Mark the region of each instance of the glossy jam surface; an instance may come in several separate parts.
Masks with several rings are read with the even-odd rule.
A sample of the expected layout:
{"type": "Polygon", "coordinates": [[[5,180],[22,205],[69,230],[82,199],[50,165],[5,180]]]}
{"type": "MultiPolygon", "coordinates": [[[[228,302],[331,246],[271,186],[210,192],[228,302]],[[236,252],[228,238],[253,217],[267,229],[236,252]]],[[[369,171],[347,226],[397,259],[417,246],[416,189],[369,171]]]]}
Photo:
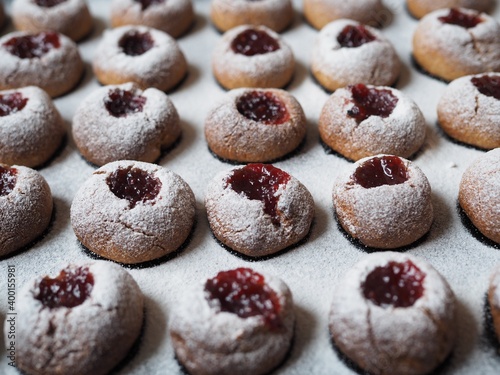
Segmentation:
{"type": "Polygon", "coordinates": [[[365,188],[372,188],[384,185],[394,185],[401,184],[408,180],[408,171],[402,159],[396,156],[387,155],[380,157],[374,157],[366,161],[356,168],[353,177],[355,182],[365,188]]]}
{"type": "Polygon", "coordinates": [[[389,90],[385,89],[370,88],[363,84],[356,84],[347,88],[351,90],[353,106],[347,111],[347,115],[355,119],[359,123],[371,116],[377,116],[385,118],[391,115],[398,102],[398,98],[389,90]]]}
{"type": "Polygon", "coordinates": [[[28,98],[23,97],[23,95],[19,92],[14,92],[10,94],[0,95],[0,117],[7,116],[11,114],[11,113],[15,113],[20,111],[24,108],[28,101],[28,98]]]}
{"type": "Polygon", "coordinates": [[[38,6],[42,7],[46,7],[48,8],[53,7],[62,3],[66,2],[68,0],[35,0],[35,2],[38,6]]]}
{"type": "Polygon", "coordinates": [[[277,192],[281,185],[286,185],[290,178],[289,174],[269,164],[248,164],[247,166],[234,170],[227,180],[227,185],[237,193],[244,194],[249,200],[259,200],[264,203],[264,212],[270,216],[274,225],[279,225],[280,223],[277,206],[280,195],[277,192]]]}
{"type": "Polygon", "coordinates": [[[382,307],[388,307],[390,306],[403,308],[412,306],[424,293],[423,283],[426,275],[412,262],[408,260],[402,263],[391,261],[385,266],[375,268],[366,278],[361,287],[365,298],[382,307]]]}
{"type": "Polygon", "coordinates": [[[131,31],[126,34],[120,39],[119,44],[125,54],[131,56],[138,56],[143,54],[150,50],[154,45],[154,41],[150,33],[148,32],[141,33],[137,31],[131,31]]]}
{"type": "Polygon", "coordinates": [[[492,97],[500,101],[500,76],[488,75],[482,75],[484,76],[470,78],[472,83],[478,90],[478,91],[484,95],[492,97]]]}
{"type": "Polygon", "coordinates": [[[341,47],[351,48],[355,48],[367,43],[374,41],[377,38],[363,25],[346,25],[337,37],[337,40],[341,47]]]}
{"type": "Polygon", "coordinates": [[[34,297],[38,300],[41,301],[43,305],[49,308],[54,308],[63,307],[72,308],[82,304],[91,294],[94,284],[94,278],[87,267],[75,267],[77,268],[68,267],[60,272],[56,278],[45,277],[40,281],[38,294],[34,297]]]}
{"type": "Polygon", "coordinates": [[[268,326],[273,329],[277,329],[281,327],[282,323],[279,316],[281,307],[277,294],[267,285],[263,276],[256,272],[248,268],[239,268],[234,270],[219,272],[216,277],[207,280],[205,287],[206,298],[212,307],[220,307],[220,311],[229,312],[235,314],[242,318],[246,318],[261,315],[268,326]]]}
{"type": "Polygon", "coordinates": [[[107,178],[107,183],[112,193],[119,198],[128,200],[131,208],[135,207],[138,202],[144,202],[154,200],[160,192],[162,184],[160,180],[144,170],[130,166],[126,168],[119,168],[110,174],[107,178]]]}
{"type": "Polygon", "coordinates": [[[452,8],[446,16],[439,17],[439,20],[444,23],[456,25],[465,28],[472,28],[476,26],[484,20],[478,15],[473,15],[466,13],[464,13],[457,9],[452,8]]]}
{"type": "Polygon", "coordinates": [[[41,33],[30,35],[14,37],[5,42],[3,45],[9,53],[22,59],[39,58],[46,54],[52,49],[60,48],[60,39],[58,34],[53,32],[41,32],[41,33]]]}
{"type": "Polygon", "coordinates": [[[104,102],[106,108],[110,114],[115,117],[125,117],[130,114],[138,113],[143,111],[143,108],[148,98],[138,95],[136,95],[130,91],[119,89],[109,90],[108,95],[104,102]]]}
{"type": "Polygon", "coordinates": [[[142,8],[142,10],[144,10],[148,8],[152,5],[164,3],[166,1],[164,0],[133,0],[136,2],[140,3],[142,8]]]}
{"type": "Polygon", "coordinates": [[[0,165],[0,197],[5,196],[12,192],[16,184],[17,180],[17,171],[15,168],[11,168],[4,165],[0,165]]]}
{"type": "Polygon", "coordinates": [[[272,92],[252,91],[241,96],[238,100],[236,104],[238,112],[247,118],[252,120],[270,125],[277,125],[286,122],[289,118],[289,114],[284,103],[276,96],[272,92]]]}
{"type": "Polygon", "coordinates": [[[231,47],[234,52],[240,54],[247,56],[251,56],[260,54],[264,54],[278,50],[280,48],[277,40],[272,37],[264,31],[252,29],[248,29],[238,34],[232,42],[231,47]]]}

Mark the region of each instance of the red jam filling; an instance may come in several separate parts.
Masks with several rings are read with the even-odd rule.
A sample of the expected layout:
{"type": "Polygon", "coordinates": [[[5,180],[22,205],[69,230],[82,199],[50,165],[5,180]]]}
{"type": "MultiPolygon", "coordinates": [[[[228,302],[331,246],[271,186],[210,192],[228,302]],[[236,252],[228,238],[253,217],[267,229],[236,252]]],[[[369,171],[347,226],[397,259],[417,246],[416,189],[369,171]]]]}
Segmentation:
{"type": "Polygon", "coordinates": [[[162,185],[160,180],[148,172],[134,167],[130,166],[126,168],[119,168],[110,174],[106,181],[112,193],[119,198],[128,200],[131,208],[135,207],[138,202],[145,202],[155,199],[159,193],[162,185]]]}
{"type": "Polygon", "coordinates": [[[35,2],[38,6],[43,7],[49,8],[58,5],[67,1],[68,0],[35,0],[35,2]]]}
{"type": "Polygon", "coordinates": [[[41,301],[43,305],[49,308],[65,307],[72,308],[82,304],[91,294],[94,284],[94,278],[87,267],[82,267],[72,268],[68,267],[60,272],[56,278],[45,277],[40,281],[38,294],[34,297],[38,300],[41,301]]]}
{"type": "Polygon", "coordinates": [[[220,307],[221,311],[235,314],[242,318],[246,318],[259,315],[262,316],[267,326],[273,329],[279,329],[282,324],[279,314],[280,314],[281,306],[277,294],[266,284],[263,276],[248,268],[239,268],[234,270],[219,272],[216,277],[207,280],[205,287],[206,296],[207,300],[212,307],[220,307]]]}
{"type": "Polygon", "coordinates": [[[280,186],[286,184],[290,178],[289,174],[269,164],[248,164],[247,166],[234,170],[231,176],[228,176],[227,183],[236,193],[243,194],[250,200],[259,200],[264,203],[264,212],[270,216],[273,224],[280,225],[280,219],[277,210],[277,206],[279,198],[277,192],[280,186]]]}
{"type": "Polygon", "coordinates": [[[424,293],[423,281],[424,281],[426,274],[419,269],[415,264],[408,260],[402,263],[391,261],[385,266],[375,268],[366,278],[361,287],[365,298],[377,305],[385,308],[390,306],[403,308],[412,306],[424,293]]]}
{"type": "Polygon", "coordinates": [[[165,2],[165,0],[133,0],[136,2],[140,3],[142,7],[142,11],[143,10],[147,9],[150,6],[156,4],[160,4],[165,2]]]}
{"type": "Polygon", "coordinates": [[[473,77],[471,80],[472,84],[476,87],[481,94],[488,96],[493,97],[498,100],[500,100],[500,76],[494,76],[484,75],[480,77],[473,77]]]}
{"type": "Polygon", "coordinates": [[[377,38],[363,25],[346,25],[343,29],[337,38],[338,43],[343,47],[351,48],[355,48],[367,43],[374,41],[377,38]]]}
{"type": "Polygon", "coordinates": [[[347,115],[354,118],[359,123],[371,116],[377,116],[385,118],[391,115],[398,102],[398,98],[389,90],[385,89],[369,88],[362,83],[347,87],[351,90],[352,96],[353,106],[347,111],[347,115]]]}
{"type": "Polygon", "coordinates": [[[0,95],[0,117],[9,116],[11,113],[15,113],[22,110],[28,102],[28,98],[23,97],[23,95],[19,92],[15,92],[10,94],[0,95]]]}
{"type": "Polygon", "coordinates": [[[10,168],[6,166],[0,165],[0,196],[5,196],[12,192],[16,184],[17,180],[17,170],[14,168],[10,168]]]}
{"type": "Polygon", "coordinates": [[[22,59],[33,58],[40,58],[52,49],[56,49],[60,47],[60,39],[58,34],[54,32],[40,32],[42,33],[17,37],[14,37],[5,42],[3,45],[7,50],[10,53],[22,59]]]}
{"type": "Polygon", "coordinates": [[[122,90],[117,88],[109,91],[108,96],[105,100],[105,106],[108,111],[112,116],[117,117],[125,117],[130,114],[132,114],[143,111],[143,108],[148,98],[139,95],[135,95],[130,91],[122,90]]]}
{"type": "Polygon", "coordinates": [[[365,188],[372,188],[384,185],[395,185],[403,183],[408,180],[408,171],[402,159],[396,156],[383,156],[381,157],[374,157],[366,161],[357,168],[353,176],[355,182],[365,188]]]}
{"type": "Polygon", "coordinates": [[[468,28],[472,28],[476,26],[484,20],[478,15],[473,15],[466,13],[464,13],[457,9],[453,8],[449,11],[448,15],[439,17],[439,20],[444,23],[455,25],[468,29],[468,28]]]}
{"type": "Polygon", "coordinates": [[[150,33],[148,32],[141,33],[137,31],[131,31],[126,34],[120,39],[119,44],[125,54],[131,56],[138,56],[144,54],[154,46],[154,41],[150,33]]]}
{"type": "Polygon", "coordinates": [[[251,120],[264,123],[270,125],[277,125],[286,122],[289,118],[289,114],[283,102],[277,97],[270,92],[252,91],[241,96],[238,100],[236,104],[238,112],[247,118],[251,120]]]}
{"type": "Polygon", "coordinates": [[[264,31],[252,29],[248,29],[238,34],[232,42],[231,47],[234,52],[240,54],[247,56],[251,56],[260,54],[264,54],[278,50],[280,48],[278,42],[272,37],[264,31]]]}

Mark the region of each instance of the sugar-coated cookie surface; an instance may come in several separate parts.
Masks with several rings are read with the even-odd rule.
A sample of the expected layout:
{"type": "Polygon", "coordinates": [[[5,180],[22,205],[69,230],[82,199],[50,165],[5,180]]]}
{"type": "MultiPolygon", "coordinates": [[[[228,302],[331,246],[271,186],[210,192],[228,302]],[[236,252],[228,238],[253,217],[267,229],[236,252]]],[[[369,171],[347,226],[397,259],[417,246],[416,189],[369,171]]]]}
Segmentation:
{"type": "Polygon", "coordinates": [[[408,245],[416,241],[429,231],[433,220],[433,208],[431,200],[431,190],[428,180],[418,166],[408,160],[392,155],[377,155],[370,157],[366,157],[347,167],[335,182],[333,190],[333,198],[334,208],[339,222],[346,232],[366,246],[383,249],[391,249],[408,245]]]}
{"type": "Polygon", "coordinates": [[[259,1],[237,0],[212,0],[210,8],[210,18],[217,29],[224,32],[237,26],[244,25],[265,26],[277,32],[281,32],[291,24],[294,14],[291,0],[263,0],[259,1]]]}
{"type": "Polygon", "coordinates": [[[14,0],[12,3],[12,19],[16,29],[35,33],[50,30],[58,32],[67,36],[75,41],[79,41],[90,33],[93,26],[93,20],[88,8],[85,0],[14,0]]]}
{"type": "Polygon", "coordinates": [[[322,29],[317,36],[313,47],[311,61],[311,70],[314,77],[325,89],[332,91],[345,86],[359,83],[383,86],[392,86],[400,75],[401,64],[398,56],[393,46],[383,33],[375,28],[363,25],[353,20],[342,19],[331,22],[322,29]]]}
{"type": "Polygon", "coordinates": [[[20,31],[7,34],[0,38],[0,89],[2,90],[34,85],[43,88],[52,98],[69,92],[79,81],[85,69],[76,44],[70,39],[64,35],[50,31],[33,33],[20,31]]]}
{"type": "Polygon", "coordinates": [[[194,15],[193,6],[191,0],[113,0],[111,3],[111,23],[113,27],[118,27],[126,25],[142,25],[154,28],[165,32],[175,38],[180,36],[186,32],[193,23],[194,19],[194,15]]]}
{"type": "Polygon", "coordinates": [[[10,166],[0,163],[0,228],[0,258],[21,249],[35,240],[47,229],[51,219],[53,207],[53,201],[50,188],[43,176],[33,169],[18,165],[10,166]]]}
{"type": "Polygon", "coordinates": [[[349,19],[374,26],[386,21],[383,4],[380,0],[352,0],[348,1],[340,0],[304,0],[303,5],[303,10],[305,18],[311,25],[317,29],[321,29],[330,22],[341,19],[349,19]]]}
{"type": "MultiPolygon", "coordinates": [[[[16,366],[28,375],[78,374],[85,375],[105,375],[123,359],[139,336],[143,320],[143,295],[134,279],[122,267],[108,262],[100,261],[88,264],[67,266],[58,275],[39,277],[25,285],[19,294],[17,305],[16,366]]],[[[8,331],[8,324],[5,324],[5,336],[8,331]]]]}
{"type": "Polygon", "coordinates": [[[307,124],[302,108],[296,99],[286,91],[277,89],[256,89],[242,88],[230,91],[224,97],[208,114],[205,123],[205,134],[209,147],[215,154],[224,159],[241,162],[268,162],[284,156],[296,149],[305,137],[307,124]]]}
{"type": "Polygon", "coordinates": [[[291,292],[282,280],[270,275],[257,273],[247,267],[234,270],[221,272],[214,278],[189,288],[175,307],[170,323],[170,333],[177,358],[192,375],[226,375],[235,374],[260,375],[267,374],[282,362],[290,347],[294,331],[295,317],[291,292]],[[212,296],[209,290],[210,286],[223,290],[220,297],[212,296]],[[270,304],[274,311],[268,312],[270,304]],[[262,310],[269,314],[264,316],[262,310]],[[251,311],[257,308],[261,311],[251,311]]]}
{"type": "Polygon", "coordinates": [[[418,24],[413,37],[413,55],[417,63],[428,73],[446,81],[450,81],[463,76],[500,70],[500,25],[493,17],[477,11],[463,8],[453,8],[436,10],[422,18],[418,24]]]}
{"type": "Polygon", "coordinates": [[[32,167],[39,166],[49,160],[60,146],[66,131],[63,120],[48,94],[37,86],[30,86],[12,90],[0,91],[0,162],[11,165],[16,164],[32,167]]]}
{"type": "Polygon", "coordinates": [[[392,252],[369,254],[347,271],[334,289],[329,319],[329,327],[332,338],[339,350],[352,360],[363,370],[376,375],[421,375],[428,374],[447,358],[454,346],[457,330],[455,317],[456,305],[454,294],[447,282],[429,263],[412,255],[392,252]]]}
{"type": "Polygon", "coordinates": [[[224,171],[215,176],[208,186],[205,201],[210,228],[218,240],[231,249],[250,257],[259,257],[273,254],[298,242],[306,236],[309,231],[314,214],[314,202],[310,193],[302,183],[284,171],[271,165],[259,164],[250,164],[244,167],[235,167],[228,171],[224,171]]]}
{"type": "Polygon", "coordinates": [[[500,244],[500,148],[496,148],[482,155],[473,162],[465,171],[460,182],[459,195],[459,201],[460,205],[474,225],[481,233],[496,243],[500,244]]]}
{"type": "Polygon", "coordinates": [[[424,116],[414,101],[402,92],[394,88],[359,84],[336,90],[329,98],[321,111],[319,122],[319,130],[321,138],[327,145],[347,158],[353,160],[358,160],[364,157],[383,153],[396,155],[408,158],[420,149],[425,139],[426,128],[424,116]]]}
{"type": "Polygon", "coordinates": [[[153,87],[162,91],[166,91],[175,87],[185,76],[187,72],[187,62],[175,39],[162,31],[144,26],[124,26],[105,31],[102,39],[97,48],[92,64],[93,70],[100,83],[107,85],[134,82],[142,89],[153,87]]]}
{"type": "Polygon", "coordinates": [[[491,149],[500,147],[500,73],[490,73],[462,77],[450,82],[439,101],[437,109],[439,125],[451,137],[461,142],[485,149],[491,149]]]}
{"type": "Polygon", "coordinates": [[[77,192],[71,206],[71,222],[74,232],[81,243],[91,251],[105,258],[123,263],[134,264],[148,261],[159,258],[177,250],[186,240],[194,224],[195,210],[195,200],[193,192],[183,179],[171,171],[158,165],[133,161],[118,161],[107,164],[95,171],[77,192]]]}
{"type": "Polygon", "coordinates": [[[295,60],[291,48],[279,35],[267,27],[244,25],[231,29],[224,34],[215,47],[212,58],[212,71],[218,82],[226,89],[231,89],[244,87],[267,88],[281,88],[290,82],[294,72],[295,60]]]}
{"type": "Polygon", "coordinates": [[[484,12],[490,10],[490,9],[494,2],[494,0],[406,0],[407,8],[411,15],[419,19],[431,12],[439,9],[448,8],[457,8],[461,7],[464,8],[473,9],[484,12]]]}
{"type": "Polygon", "coordinates": [[[89,161],[99,166],[118,160],[134,160],[148,162],[154,162],[161,156],[161,151],[171,145],[179,138],[181,131],[179,116],[175,107],[169,97],[164,93],[154,88],[149,88],[143,91],[133,82],[120,85],[112,85],[101,87],[87,96],[78,107],[73,120],[72,131],[75,142],[82,155],[89,161]]]}

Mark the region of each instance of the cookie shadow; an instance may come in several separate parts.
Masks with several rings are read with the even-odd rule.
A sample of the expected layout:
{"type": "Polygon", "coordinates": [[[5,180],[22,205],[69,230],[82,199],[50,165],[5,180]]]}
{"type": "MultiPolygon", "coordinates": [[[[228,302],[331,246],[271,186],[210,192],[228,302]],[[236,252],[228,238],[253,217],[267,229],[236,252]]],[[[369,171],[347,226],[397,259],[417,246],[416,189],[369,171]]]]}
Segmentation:
{"type": "Polygon", "coordinates": [[[302,62],[296,61],[293,76],[289,83],[282,89],[287,90],[293,90],[301,86],[306,79],[308,75],[308,69],[302,62]]]}
{"type": "Polygon", "coordinates": [[[500,244],[493,241],[481,233],[478,228],[474,225],[461,206],[457,198],[456,209],[458,214],[460,218],[462,224],[471,235],[478,241],[485,245],[495,249],[500,250],[500,244]]]}
{"type": "Polygon", "coordinates": [[[188,149],[195,143],[195,139],[197,134],[196,128],[190,123],[186,121],[181,119],[180,121],[182,132],[178,139],[169,147],[163,150],[157,164],[164,166],[169,163],[181,154],[187,152],[188,149]]]}
{"type": "Polygon", "coordinates": [[[318,322],[315,318],[314,314],[309,311],[306,307],[295,303],[294,310],[296,319],[294,337],[288,354],[285,358],[281,366],[292,368],[300,361],[301,357],[309,345],[315,341],[315,334],[318,322]]]}

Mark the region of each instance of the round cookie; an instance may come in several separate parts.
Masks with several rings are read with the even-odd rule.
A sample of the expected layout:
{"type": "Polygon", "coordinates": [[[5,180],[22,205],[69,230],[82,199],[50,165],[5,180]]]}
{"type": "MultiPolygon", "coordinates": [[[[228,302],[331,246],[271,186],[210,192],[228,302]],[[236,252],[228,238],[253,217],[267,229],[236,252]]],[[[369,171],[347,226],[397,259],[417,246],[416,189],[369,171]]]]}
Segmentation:
{"type": "Polygon", "coordinates": [[[493,327],[497,338],[500,342],[500,266],[497,265],[494,270],[490,278],[488,293],[488,302],[491,310],[491,314],[493,323],[493,327]]]}
{"type": "Polygon", "coordinates": [[[187,63],[182,52],[174,39],[162,31],[143,26],[123,26],[118,28],[105,31],[104,35],[96,50],[92,64],[94,73],[99,81],[105,85],[120,84],[130,82],[134,82],[142,89],[153,87],[162,91],[166,91],[175,87],[187,75],[187,63]]]}
{"type": "Polygon", "coordinates": [[[239,0],[212,0],[210,7],[210,18],[217,29],[224,32],[241,25],[265,26],[276,32],[281,32],[289,26],[293,19],[294,14],[292,4],[290,0],[261,0],[257,1],[239,0]]]}
{"type": "Polygon", "coordinates": [[[133,161],[117,161],[106,165],[96,170],[77,192],[71,206],[71,223],[78,240],[91,251],[105,258],[127,264],[136,264],[156,259],[175,251],[185,242],[193,227],[195,216],[195,200],[193,192],[183,179],[169,170],[157,165],[133,161]]]}
{"type": "Polygon", "coordinates": [[[471,164],[466,170],[462,176],[459,189],[459,204],[477,229],[485,236],[494,242],[500,244],[500,147],[483,154],[471,164]]]}
{"type": "Polygon", "coordinates": [[[406,0],[406,4],[407,8],[411,15],[419,19],[432,12],[439,9],[448,8],[464,8],[473,9],[484,12],[490,10],[493,0],[406,0]]]}
{"type": "Polygon", "coordinates": [[[0,163],[11,165],[17,164],[32,167],[41,165],[48,161],[60,146],[65,134],[65,126],[62,118],[47,93],[36,86],[31,86],[13,90],[0,91],[0,163]]]}
{"type": "Polygon", "coordinates": [[[311,64],[311,70],[314,77],[326,90],[333,91],[344,86],[361,83],[382,86],[392,86],[400,75],[401,64],[398,55],[389,40],[377,29],[363,25],[355,21],[343,19],[331,22],[320,31],[316,38],[312,53],[311,64]]]}
{"type": "Polygon", "coordinates": [[[178,37],[185,33],[193,23],[194,19],[194,15],[193,6],[191,0],[113,0],[111,3],[111,23],[112,27],[118,27],[126,25],[143,25],[160,30],[168,34],[174,38],[178,37]]]}
{"type": "Polygon", "coordinates": [[[351,0],[347,1],[341,0],[303,0],[303,10],[306,20],[314,27],[319,30],[329,23],[341,19],[348,19],[375,26],[383,22],[385,17],[384,7],[380,0],[351,0]]]}
{"type": "Polygon", "coordinates": [[[26,31],[32,33],[37,33],[50,30],[63,34],[75,41],[79,41],[90,33],[93,26],[93,21],[85,0],[14,0],[12,3],[12,20],[17,30],[26,31]]]}
{"type": "Polygon", "coordinates": [[[50,188],[41,174],[34,170],[23,166],[0,164],[0,228],[0,258],[18,250],[29,244],[42,235],[49,225],[52,216],[53,202],[50,188]]]}
{"type": "Polygon", "coordinates": [[[500,73],[489,73],[462,77],[451,82],[444,92],[438,104],[437,110],[439,123],[442,129],[451,137],[461,142],[485,149],[491,149],[500,147],[500,73]]]}
{"type": "Polygon", "coordinates": [[[250,162],[269,162],[284,156],[296,149],[304,139],[307,128],[306,119],[302,108],[296,99],[286,91],[278,89],[255,89],[243,88],[230,91],[223,98],[209,113],[205,122],[205,134],[209,148],[218,156],[224,159],[245,163],[250,162]]]}
{"type": "Polygon", "coordinates": [[[179,116],[170,98],[164,93],[154,88],[150,88],[143,91],[134,83],[128,83],[121,85],[104,86],[98,89],[85,98],[77,109],[73,121],[73,137],[79,150],[87,160],[99,166],[118,160],[134,160],[148,162],[154,162],[160,157],[162,149],[169,147],[179,138],[181,131],[179,116]]]}
{"type": "Polygon", "coordinates": [[[290,82],[294,72],[295,60],[291,49],[280,36],[265,26],[256,26],[242,25],[234,28],[226,32],[215,47],[212,60],[212,67],[213,73],[218,82],[226,89],[231,89],[243,87],[268,88],[281,88],[290,82]]]}
{"type": "Polygon", "coordinates": [[[336,90],[329,98],[322,109],[319,120],[319,131],[322,141],[331,148],[345,157],[352,160],[358,160],[364,157],[379,154],[392,154],[408,158],[419,150],[425,139],[425,118],[415,102],[399,90],[388,87],[365,86],[363,83],[336,90]]]}
{"type": "Polygon", "coordinates": [[[448,81],[467,75],[500,70],[500,26],[498,22],[487,14],[464,8],[440,9],[430,13],[419,21],[413,37],[413,55],[416,61],[425,71],[438,78],[448,81]]]}
{"type": "Polygon", "coordinates": [[[76,86],[84,71],[84,66],[76,44],[69,38],[61,34],[48,31],[39,33],[19,32],[12,32],[0,38],[0,90],[12,89],[31,85],[40,87],[52,97],[56,97],[66,93],[76,86]]]}
{"type": "MultiPolygon", "coordinates": [[[[134,279],[122,267],[104,261],[78,266],[68,266],[53,278],[49,276],[39,277],[25,286],[20,293],[16,304],[17,320],[16,343],[16,366],[27,375],[51,375],[56,374],[105,375],[125,357],[140,334],[143,318],[143,295],[134,279]]],[[[10,330],[7,321],[4,326],[5,338],[10,330]]]]}
{"type": "Polygon", "coordinates": [[[433,220],[433,208],[431,200],[431,190],[428,180],[421,170],[416,165],[405,159],[391,155],[378,155],[361,159],[346,169],[338,178],[333,189],[333,201],[338,221],[346,232],[355,239],[359,240],[365,246],[382,249],[393,249],[412,244],[429,231],[433,220]]]}
{"type": "Polygon", "coordinates": [[[205,202],[210,227],[214,235],[220,242],[233,250],[250,257],[259,257],[271,255],[299,242],[308,234],[314,215],[314,201],[307,188],[295,178],[287,173],[271,165],[259,164],[248,164],[250,165],[236,167],[218,174],[208,185],[205,202]]]}
{"type": "Polygon", "coordinates": [[[368,254],[346,273],[335,288],[329,318],[329,327],[332,338],[339,350],[358,365],[362,370],[374,375],[424,375],[430,373],[447,358],[453,348],[458,330],[456,319],[456,302],[454,294],[447,282],[429,263],[412,255],[392,252],[368,254]]]}
{"type": "Polygon", "coordinates": [[[266,374],[277,367],[284,359],[291,345],[295,320],[292,295],[285,283],[276,277],[258,273],[248,268],[239,268],[234,270],[219,272],[217,276],[198,284],[183,295],[173,312],[170,324],[170,333],[177,358],[184,365],[191,375],[229,375],[233,374],[260,375],[266,374]]]}

